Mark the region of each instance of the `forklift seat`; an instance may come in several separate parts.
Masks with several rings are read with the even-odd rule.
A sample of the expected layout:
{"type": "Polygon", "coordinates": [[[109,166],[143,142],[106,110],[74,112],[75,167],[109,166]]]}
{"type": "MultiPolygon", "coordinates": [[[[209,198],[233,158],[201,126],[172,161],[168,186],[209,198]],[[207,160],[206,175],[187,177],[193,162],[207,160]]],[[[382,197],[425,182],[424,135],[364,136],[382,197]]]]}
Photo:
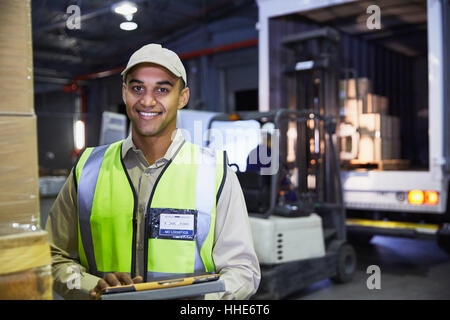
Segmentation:
{"type": "Polygon", "coordinates": [[[257,172],[240,172],[236,172],[236,173],[243,191],[244,196],[246,203],[247,209],[249,213],[265,213],[269,209],[270,205],[270,188],[271,176],[267,175],[262,175],[257,172]]]}

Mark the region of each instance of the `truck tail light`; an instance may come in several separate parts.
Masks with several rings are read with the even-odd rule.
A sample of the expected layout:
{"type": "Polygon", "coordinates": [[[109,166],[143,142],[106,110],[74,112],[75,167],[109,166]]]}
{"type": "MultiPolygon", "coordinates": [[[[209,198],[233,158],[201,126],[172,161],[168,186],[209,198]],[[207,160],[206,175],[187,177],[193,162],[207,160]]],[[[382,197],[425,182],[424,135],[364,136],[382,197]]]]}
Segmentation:
{"type": "Polygon", "coordinates": [[[408,200],[410,204],[419,205],[424,203],[424,192],[420,190],[410,190],[408,194],[408,200]]]}
{"type": "Polygon", "coordinates": [[[438,192],[434,191],[432,191],[428,190],[424,192],[424,203],[428,205],[434,205],[438,204],[439,200],[439,197],[438,192]]]}
{"type": "Polygon", "coordinates": [[[420,190],[410,190],[408,194],[408,200],[410,204],[417,205],[423,205],[421,204],[430,205],[437,205],[439,201],[439,194],[437,191],[431,190],[422,191],[420,190]]]}

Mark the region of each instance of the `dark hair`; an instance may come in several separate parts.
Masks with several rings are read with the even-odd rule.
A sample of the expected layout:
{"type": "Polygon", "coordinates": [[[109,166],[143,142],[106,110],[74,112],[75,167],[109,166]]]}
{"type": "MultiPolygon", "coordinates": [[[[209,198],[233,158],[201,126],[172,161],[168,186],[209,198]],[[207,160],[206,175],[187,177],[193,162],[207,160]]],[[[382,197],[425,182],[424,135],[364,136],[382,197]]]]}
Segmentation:
{"type": "MultiPolygon", "coordinates": [[[[184,89],[186,86],[185,82],[182,77],[179,77],[179,78],[181,81],[180,87],[180,91],[184,89]]],[[[126,85],[128,83],[126,83],[128,75],[128,74],[130,70],[128,71],[126,72],[128,73],[125,73],[122,79],[123,79],[123,83],[126,85]]]]}
{"type": "Polygon", "coordinates": [[[186,87],[185,80],[184,82],[183,78],[180,77],[181,82],[180,87],[180,91],[184,89],[186,87]]]}

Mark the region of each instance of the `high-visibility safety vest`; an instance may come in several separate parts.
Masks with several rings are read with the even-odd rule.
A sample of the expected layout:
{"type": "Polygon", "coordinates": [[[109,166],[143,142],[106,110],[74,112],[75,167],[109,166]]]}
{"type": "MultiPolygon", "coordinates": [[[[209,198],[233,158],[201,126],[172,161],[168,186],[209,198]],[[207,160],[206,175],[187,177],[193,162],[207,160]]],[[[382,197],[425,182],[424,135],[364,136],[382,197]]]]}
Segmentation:
{"type": "MultiPolygon", "coordinates": [[[[145,221],[146,237],[144,252],[145,271],[144,280],[175,274],[183,274],[204,271],[210,272],[215,270],[212,252],[214,237],[216,205],[222,189],[226,174],[226,154],[222,151],[211,151],[185,141],[174,157],[166,163],[155,183],[148,205],[145,221]],[[164,215],[167,225],[177,225],[175,219],[188,218],[181,221],[188,225],[187,230],[163,230],[169,232],[169,236],[150,229],[161,228],[163,214],[157,215],[151,213],[157,210],[161,213],[186,212],[196,213],[188,216],[172,215],[164,215]],[[189,239],[177,237],[176,232],[187,232],[189,239]],[[170,236],[174,231],[176,236],[170,236]]],[[[75,183],[77,191],[78,211],[78,249],[81,264],[91,273],[101,277],[108,272],[127,272],[134,278],[136,259],[136,224],[137,196],[122,159],[121,152],[123,140],[112,144],[87,149],[83,152],[75,166],[75,183]]]]}

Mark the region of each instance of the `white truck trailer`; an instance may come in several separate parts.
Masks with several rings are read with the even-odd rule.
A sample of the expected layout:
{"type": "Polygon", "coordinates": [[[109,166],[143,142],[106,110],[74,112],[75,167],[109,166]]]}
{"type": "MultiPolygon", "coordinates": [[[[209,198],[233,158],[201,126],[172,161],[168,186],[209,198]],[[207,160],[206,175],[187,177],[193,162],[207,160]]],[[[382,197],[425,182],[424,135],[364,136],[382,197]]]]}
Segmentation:
{"type": "Polygon", "coordinates": [[[449,233],[450,211],[449,207],[450,145],[450,0],[406,1],[402,0],[378,1],[325,0],[310,1],[294,0],[257,0],[259,15],[259,111],[263,112],[280,108],[295,108],[283,89],[282,66],[289,57],[279,40],[284,36],[301,32],[317,27],[330,27],[340,32],[342,68],[350,69],[372,82],[373,93],[386,96],[389,100],[389,110],[386,114],[399,118],[398,126],[400,145],[396,146],[400,159],[408,161],[406,167],[391,168],[381,165],[374,169],[349,167],[341,172],[345,203],[347,210],[347,230],[367,235],[384,234],[403,236],[438,237],[442,247],[449,249],[447,237],[449,233]]]}

